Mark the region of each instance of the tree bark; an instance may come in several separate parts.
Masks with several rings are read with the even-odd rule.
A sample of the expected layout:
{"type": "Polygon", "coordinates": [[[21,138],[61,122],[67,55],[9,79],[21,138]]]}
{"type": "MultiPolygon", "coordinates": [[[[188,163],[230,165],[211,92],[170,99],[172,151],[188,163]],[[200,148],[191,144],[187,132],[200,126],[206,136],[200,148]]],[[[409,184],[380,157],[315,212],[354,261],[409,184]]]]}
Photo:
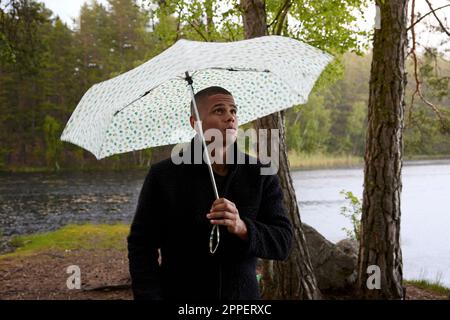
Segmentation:
{"type": "Polygon", "coordinates": [[[211,0],[206,0],[204,4],[206,17],[206,29],[208,37],[208,40],[212,39],[211,38],[211,36],[214,30],[213,13],[213,1],[211,0]]]}
{"type": "Polygon", "coordinates": [[[265,1],[261,0],[240,0],[240,6],[242,13],[245,38],[248,39],[267,35],[267,20],[265,6],[265,1]]]}
{"type": "Polygon", "coordinates": [[[381,29],[375,30],[371,71],[365,158],[364,185],[360,245],[358,263],[358,278],[357,287],[362,298],[377,299],[398,299],[404,296],[402,285],[402,254],[400,244],[400,219],[401,215],[400,200],[402,186],[401,177],[403,142],[402,134],[404,123],[404,95],[406,83],[405,63],[407,38],[406,24],[407,20],[407,8],[408,0],[377,0],[381,15],[381,29]],[[370,265],[378,266],[380,270],[380,289],[369,289],[373,273],[367,271],[370,265]]]}
{"type": "MultiPolygon", "coordinates": [[[[266,260],[263,261],[262,294],[262,299],[320,299],[321,296],[312,267],[298,208],[297,200],[290,173],[285,140],[284,121],[284,115],[281,111],[257,120],[255,124],[256,129],[279,129],[280,137],[279,152],[280,154],[278,174],[284,195],[284,205],[293,224],[294,230],[294,242],[293,249],[288,260],[283,262],[266,260]]],[[[267,35],[265,3],[261,0],[241,0],[240,5],[242,12],[245,36],[247,39],[267,35]]]]}

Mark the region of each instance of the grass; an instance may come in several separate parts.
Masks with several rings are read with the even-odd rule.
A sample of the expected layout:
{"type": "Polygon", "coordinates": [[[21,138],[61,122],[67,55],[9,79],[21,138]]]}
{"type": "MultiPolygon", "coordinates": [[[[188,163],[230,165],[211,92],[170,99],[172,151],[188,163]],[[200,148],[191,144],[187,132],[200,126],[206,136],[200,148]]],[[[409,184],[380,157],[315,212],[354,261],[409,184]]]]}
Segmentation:
{"type": "Polygon", "coordinates": [[[36,173],[51,172],[55,170],[53,169],[54,170],[47,168],[49,167],[38,167],[22,166],[18,167],[12,166],[9,167],[5,166],[0,168],[0,172],[13,173],[36,173]]]}
{"type": "Polygon", "coordinates": [[[76,225],[72,224],[63,227],[55,231],[51,232],[20,236],[17,236],[12,239],[12,245],[18,248],[14,252],[2,255],[0,255],[0,258],[22,256],[49,250],[67,250],[86,249],[90,250],[97,249],[111,249],[126,250],[126,240],[129,230],[129,225],[123,224],[90,224],[76,225]]]}
{"type": "Polygon", "coordinates": [[[404,160],[408,161],[423,160],[443,160],[450,159],[450,155],[446,154],[438,154],[434,155],[406,155],[404,156],[404,160]]]}
{"type": "Polygon", "coordinates": [[[422,279],[420,280],[404,280],[405,284],[408,284],[424,290],[428,290],[441,295],[448,296],[450,291],[450,288],[444,287],[440,281],[433,282],[428,280],[422,279]]]}
{"type": "Polygon", "coordinates": [[[359,166],[363,164],[363,158],[351,155],[334,155],[323,153],[313,153],[315,154],[300,153],[293,151],[289,151],[288,156],[290,167],[292,170],[299,169],[326,168],[347,167],[352,167],[359,166]]]}

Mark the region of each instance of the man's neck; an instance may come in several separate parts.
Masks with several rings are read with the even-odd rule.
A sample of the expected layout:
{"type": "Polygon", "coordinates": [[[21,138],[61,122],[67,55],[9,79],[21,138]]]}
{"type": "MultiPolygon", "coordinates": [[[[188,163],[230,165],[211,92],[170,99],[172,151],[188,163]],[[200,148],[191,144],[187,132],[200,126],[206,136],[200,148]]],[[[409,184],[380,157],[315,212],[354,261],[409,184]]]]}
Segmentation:
{"type": "Polygon", "coordinates": [[[213,163],[212,166],[213,171],[217,174],[221,176],[226,176],[228,172],[228,166],[225,164],[221,164],[213,163]]]}
{"type": "Polygon", "coordinates": [[[215,151],[219,152],[222,154],[220,156],[222,160],[222,163],[213,163],[212,166],[214,172],[219,175],[223,176],[227,175],[229,169],[227,165],[227,152],[230,147],[232,147],[232,144],[231,146],[225,147],[221,149],[216,149],[215,151]]]}

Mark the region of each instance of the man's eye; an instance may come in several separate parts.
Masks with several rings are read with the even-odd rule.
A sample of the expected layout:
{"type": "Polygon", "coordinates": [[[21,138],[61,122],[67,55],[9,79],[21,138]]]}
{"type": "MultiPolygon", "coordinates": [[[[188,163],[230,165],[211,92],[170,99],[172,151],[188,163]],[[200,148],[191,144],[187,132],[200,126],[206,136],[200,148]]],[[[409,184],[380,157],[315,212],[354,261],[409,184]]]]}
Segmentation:
{"type": "Polygon", "coordinates": [[[232,109],[231,112],[231,113],[236,114],[237,112],[237,110],[236,109],[232,109]]]}
{"type": "Polygon", "coordinates": [[[213,112],[217,113],[221,113],[224,111],[221,109],[215,109],[215,111],[213,112]]]}

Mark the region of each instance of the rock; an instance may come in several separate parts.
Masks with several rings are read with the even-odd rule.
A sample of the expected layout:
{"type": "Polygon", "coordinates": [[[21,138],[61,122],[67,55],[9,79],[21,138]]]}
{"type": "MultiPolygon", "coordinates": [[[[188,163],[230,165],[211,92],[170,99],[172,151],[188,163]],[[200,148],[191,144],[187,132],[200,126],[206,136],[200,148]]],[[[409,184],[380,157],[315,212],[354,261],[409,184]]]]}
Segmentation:
{"type": "Polygon", "coordinates": [[[306,240],[308,247],[312,264],[320,290],[325,291],[338,291],[350,289],[356,281],[357,273],[358,242],[348,239],[343,240],[335,244],[329,241],[316,230],[307,224],[303,224],[306,240]]]}
{"type": "Polygon", "coordinates": [[[347,255],[353,255],[357,257],[358,256],[359,246],[358,242],[356,240],[348,239],[344,239],[336,243],[336,246],[347,255]]]}

